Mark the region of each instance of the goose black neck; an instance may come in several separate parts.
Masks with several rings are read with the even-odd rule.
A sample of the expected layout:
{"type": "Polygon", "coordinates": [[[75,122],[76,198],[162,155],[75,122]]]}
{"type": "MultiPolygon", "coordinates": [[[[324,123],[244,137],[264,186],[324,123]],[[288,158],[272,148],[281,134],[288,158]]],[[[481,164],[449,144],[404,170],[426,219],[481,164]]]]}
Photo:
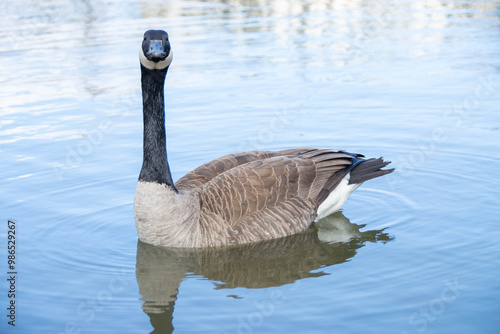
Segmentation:
{"type": "Polygon", "coordinates": [[[166,185],[177,191],[173,183],[167,159],[165,125],[164,94],[164,83],[168,67],[162,70],[150,70],[146,68],[141,63],[141,76],[143,103],[144,138],[143,145],[143,165],[139,177],[139,181],[149,182],[153,182],[166,185]]]}

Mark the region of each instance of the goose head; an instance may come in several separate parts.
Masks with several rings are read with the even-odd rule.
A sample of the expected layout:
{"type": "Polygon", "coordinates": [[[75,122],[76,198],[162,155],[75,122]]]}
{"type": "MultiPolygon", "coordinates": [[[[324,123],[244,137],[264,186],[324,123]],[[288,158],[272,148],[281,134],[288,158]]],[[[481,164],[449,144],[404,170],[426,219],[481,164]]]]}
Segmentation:
{"type": "Polygon", "coordinates": [[[169,66],[172,60],[172,52],[167,32],[160,30],[149,30],[144,33],[144,35],[139,55],[141,65],[150,70],[164,70],[169,66]]]}

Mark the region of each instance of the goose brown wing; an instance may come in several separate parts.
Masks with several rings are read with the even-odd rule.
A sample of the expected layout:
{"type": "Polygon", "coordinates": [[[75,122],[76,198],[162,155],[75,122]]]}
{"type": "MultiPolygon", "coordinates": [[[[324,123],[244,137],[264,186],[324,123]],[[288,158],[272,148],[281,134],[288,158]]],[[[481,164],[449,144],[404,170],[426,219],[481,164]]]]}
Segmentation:
{"type": "Polygon", "coordinates": [[[316,217],[316,211],[319,205],[318,198],[334,175],[345,175],[345,170],[350,168],[353,157],[344,153],[327,150],[304,149],[297,152],[279,154],[273,157],[249,162],[232,168],[218,175],[200,187],[199,192],[201,210],[200,225],[210,244],[238,244],[276,238],[297,233],[306,229],[316,217]]]}
{"type": "Polygon", "coordinates": [[[175,183],[175,187],[180,190],[189,190],[200,186],[206,183],[218,175],[223,173],[233,168],[246,163],[269,158],[279,156],[300,154],[301,153],[316,150],[309,148],[301,148],[299,149],[292,149],[272,152],[268,151],[252,151],[229,154],[213,160],[198,167],[181,178],[175,183]]]}

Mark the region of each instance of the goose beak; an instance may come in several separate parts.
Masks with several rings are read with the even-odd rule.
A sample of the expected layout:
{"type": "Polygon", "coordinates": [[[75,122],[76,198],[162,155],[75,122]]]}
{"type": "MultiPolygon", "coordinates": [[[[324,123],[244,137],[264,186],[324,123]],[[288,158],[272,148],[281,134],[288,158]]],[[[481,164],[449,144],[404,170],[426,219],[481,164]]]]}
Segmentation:
{"type": "Polygon", "coordinates": [[[163,60],[167,57],[170,50],[170,48],[168,45],[166,49],[163,45],[163,41],[161,40],[151,40],[149,43],[149,48],[146,53],[146,56],[148,60],[155,62],[159,62],[163,60]],[[164,50],[167,49],[167,51],[164,50]]]}

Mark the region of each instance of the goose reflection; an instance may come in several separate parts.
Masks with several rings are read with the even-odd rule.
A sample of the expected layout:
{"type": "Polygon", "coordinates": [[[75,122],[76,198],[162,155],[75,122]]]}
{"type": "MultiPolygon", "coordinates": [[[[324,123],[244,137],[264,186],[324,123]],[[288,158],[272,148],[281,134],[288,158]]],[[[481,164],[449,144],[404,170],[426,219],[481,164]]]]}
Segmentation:
{"type": "Polygon", "coordinates": [[[139,241],[137,251],[136,274],[144,312],[148,314],[155,333],[173,333],[173,311],[180,283],[185,277],[194,274],[215,281],[215,289],[230,289],[238,287],[253,288],[275,287],[294,282],[301,279],[326,275],[324,272],[311,272],[323,267],[346,262],[367,242],[387,242],[393,239],[382,230],[360,231],[363,226],[351,223],[342,213],[339,212],[321,220],[309,229],[301,233],[284,238],[252,244],[221,248],[195,249],[187,249],[156,247],[139,241]]]}

